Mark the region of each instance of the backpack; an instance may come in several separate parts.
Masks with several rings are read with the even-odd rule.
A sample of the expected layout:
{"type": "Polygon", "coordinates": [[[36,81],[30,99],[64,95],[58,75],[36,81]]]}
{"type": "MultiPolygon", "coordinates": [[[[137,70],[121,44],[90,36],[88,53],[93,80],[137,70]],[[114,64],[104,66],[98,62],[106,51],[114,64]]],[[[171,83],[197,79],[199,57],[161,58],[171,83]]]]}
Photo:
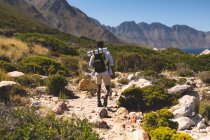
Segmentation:
{"type": "Polygon", "coordinates": [[[94,67],[95,68],[95,72],[102,73],[100,72],[105,72],[107,69],[107,63],[104,53],[97,53],[99,54],[94,54],[93,68],[94,67]]]}

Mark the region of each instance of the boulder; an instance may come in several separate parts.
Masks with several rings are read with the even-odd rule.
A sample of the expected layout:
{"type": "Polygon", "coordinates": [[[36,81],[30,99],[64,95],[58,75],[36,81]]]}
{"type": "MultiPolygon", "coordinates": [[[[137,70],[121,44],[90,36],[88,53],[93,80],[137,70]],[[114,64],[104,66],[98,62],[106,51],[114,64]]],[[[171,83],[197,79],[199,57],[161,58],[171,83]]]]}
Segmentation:
{"type": "Polygon", "coordinates": [[[102,118],[106,118],[109,117],[108,114],[108,112],[106,108],[104,108],[99,112],[99,116],[102,120],[102,118]]]}
{"type": "Polygon", "coordinates": [[[129,121],[132,123],[136,123],[137,119],[137,115],[136,112],[130,112],[128,116],[129,116],[129,121]]]}
{"type": "Polygon", "coordinates": [[[13,85],[18,85],[18,83],[13,81],[1,81],[0,84],[0,88],[7,87],[11,87],[13,85]]]}
{"type": "Polygon", "coordinates": [[[168,88],[168,93],[173,94],[175,94],[180,93],[180,94],[188,92],[192,90],[193,89],[192,86],[186,84],[184,85],[177,85],[169,89],[168,88]]]}
{"type": "Polygon", "coordinates": [[[34,110],[38,110],[40,108],[41,104],[41,102],[35,102],[31,104],[30,107],[31,108],[36,109],[34,110]]]}
{"type": "Polygon", "coordinates": [[[94,120],[90,121],[91,124],[98,128],[107,129],[109,129],[110,128],[106,121],[99,119],[101,120],[94,120]]]}
{"type": "Polygon", "coordinates": [[[53,108],[53,110],[56,114],[60,115],[64,113],[64,111],[69,111],[69,110],[65,102],[63,101],[59,103],[53,108]]]}
{"type": "Polygon", "coordinates": [[[117,116],[121,116],[126,117],[124,116],[128,115],[128,110],[126,108],[122,107],[121,107],[117,110],[116,114],[117,116]]]}
{"type": "Polygon", "coordinates": [[[24,75],[24,73],[18,71],[15,71],[7,73],[8,76],[12,77],[16,78],[14,77],[19,77],[24,75]]]}
{"type": "Polygon", "coordinates": [[[179,117],[181,118],[173,119],[173,121],[178,122],[178,130],[183,130],[188,129],[192,126],[195,125],[195,122],[191,119],[187,117],[179,117]]]}
{"type": "Polygon", "coordinates": [[[179,100],[179,104],[171,108],[174,108],[171,110],[174,110],[173,113],[175,117],[175,118],[184,117],[191,117],[195,115],[195,109],[197,102],[197,100],[195,96],[186,95],[184,96],[180,99],[179,100]]]}
{"type": "Polygon", "coordinates": [[[200,55],[205,55],[210,54],[210,50],[209,49],[205,49],[204,51],[199,54],[200,55]]]}
{"type": "Polygon", "coordinates": [[[149,133],[147,133],[142,129],[138,129],[134,131],[133,131],[128,139],[131,140],[150,140],[150,138],[148,134],[149,133]]]}
{"type": "Polygon", "coordinates": [[[136,79],[135,78],[135,74],[129,74],[127,78],[129,81],[136,79]]]}
{"type": "Polygon", "coordinates": [[[78,90],[85,91],[93,89],[97,89],[97,85],[96,85],[95,81],[94,81],[90,79],[82,79],[79,83],[78,90]]]}
{"type": "Polygon", "coordinates": [[[47,86],[39,86],[41,87],[36,87],[36,91],[40,93],[45,93],[47,90],[47,86]]]}

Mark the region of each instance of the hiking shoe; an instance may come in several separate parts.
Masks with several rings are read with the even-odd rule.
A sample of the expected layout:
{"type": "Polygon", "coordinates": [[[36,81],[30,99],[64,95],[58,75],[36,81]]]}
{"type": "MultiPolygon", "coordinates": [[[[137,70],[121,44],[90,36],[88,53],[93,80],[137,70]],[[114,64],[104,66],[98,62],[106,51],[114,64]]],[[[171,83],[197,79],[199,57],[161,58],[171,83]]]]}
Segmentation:
{"type": "Polygon", "coordinates": [[[100,102],[98,102],[98,107],[103,107],[102,103],[100,102]]]}
{"type": "Polygon", "coordinates": [[[103,106],[106,107],[107,107],[107,99],[104,99],[104,101],[103,106]]]}

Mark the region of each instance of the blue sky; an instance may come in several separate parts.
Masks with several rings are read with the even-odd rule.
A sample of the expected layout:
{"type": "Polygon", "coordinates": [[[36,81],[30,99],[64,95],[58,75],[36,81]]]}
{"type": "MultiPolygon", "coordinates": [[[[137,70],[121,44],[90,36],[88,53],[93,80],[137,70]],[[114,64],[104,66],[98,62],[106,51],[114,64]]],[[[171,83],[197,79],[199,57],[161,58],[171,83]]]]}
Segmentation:
{"type": "Polygon", "coordinates": [[[136,23],[143,22],[149,23],[156,22],[160,22],[168,26],[172,26],[176,24],[183,25],[187,25],[201,31],[210,31],[210,0],[67,0],[71,5],[77,7],[89,16],[98,20],[103,24],[112,26],[116,26],[125,21],[135,21],[136,23]]]}

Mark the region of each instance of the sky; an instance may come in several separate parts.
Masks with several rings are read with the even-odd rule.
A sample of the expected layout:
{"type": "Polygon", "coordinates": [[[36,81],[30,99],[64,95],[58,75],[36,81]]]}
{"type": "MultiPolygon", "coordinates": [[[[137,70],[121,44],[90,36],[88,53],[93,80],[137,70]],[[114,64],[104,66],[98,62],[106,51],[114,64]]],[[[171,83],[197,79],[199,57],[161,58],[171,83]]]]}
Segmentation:
{"type": "Polygon", "coordinates": [[[121,23],[127,21],[135,21],[136,23],[145,22],[150,24],[153,22],[159,22],[168,26],[172,26],[177,24],[182,25],[187,25],[198,30],[205,31],[210,31],[210,0],[67,0],[69,4],[80,9],[81,10],[90,17],[97,19],[101,24],[112,26],[117,26],[121,23]]]}

